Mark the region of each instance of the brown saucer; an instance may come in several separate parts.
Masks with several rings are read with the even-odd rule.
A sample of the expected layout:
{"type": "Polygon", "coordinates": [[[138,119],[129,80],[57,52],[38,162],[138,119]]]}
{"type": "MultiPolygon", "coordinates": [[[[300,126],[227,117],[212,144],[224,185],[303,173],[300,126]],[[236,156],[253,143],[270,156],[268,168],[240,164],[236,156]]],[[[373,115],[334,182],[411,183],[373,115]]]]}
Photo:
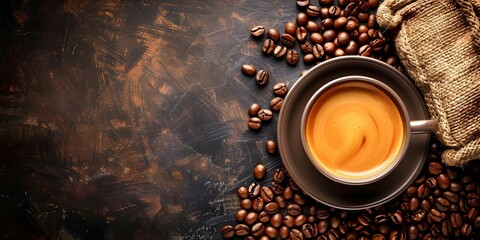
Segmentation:
{"type": "Polygon", "coordinates": [[[286,97],[280,112],[277,131],[279,151],[285,167],[293,179],[302,190],[318,201],[333,207],[351,210],[368,208],[380,205],[396,197],[410,185],[419,173],[427,157],[430,138],[430,133],[411,135],[409,147],[404,157],[395,170],[381,180],[365,185],[346,185],[331,180],[319,172],[312,164],[305,153],[301,142],[300,129],[302,113],[312,95],[321,87],[328,82],[341,77],[352,75],[359,75],[374,78],[386,84],[395,91],[403,101],[412,120],[428,119],[428,112],[422,97],[409,79],[392,67],[376,59],[357,56],[347,56],[332,59],[324,62],[314,67],[298,80],[291,88],[286,97]]]}

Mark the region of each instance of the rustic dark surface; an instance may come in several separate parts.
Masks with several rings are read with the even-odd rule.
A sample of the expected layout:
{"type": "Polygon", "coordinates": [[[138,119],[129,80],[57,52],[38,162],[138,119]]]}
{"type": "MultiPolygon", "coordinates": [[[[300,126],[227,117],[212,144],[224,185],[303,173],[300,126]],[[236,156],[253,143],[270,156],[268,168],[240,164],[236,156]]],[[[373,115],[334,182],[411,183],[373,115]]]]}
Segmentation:
{"type": "MultiPolygon", "coordinates": [[[[249,33],[251,27],[259,24],[283,31],[284,22],[293,20],[297,11],[294,1],[232,1],[131,1],[127,0],[99,1],[62,0],[24,1],[4,0],[0,5],[0,239],[220,239],[219,228],[227,223],[234,224],[233,212],[239,207],[235,189],[253,180],[251,170],[255,163],[264,162],[270,170],[280,165],[279,155],[269,156],[264,149],[265,140],[276,138],[276,118],[256,134],[248,130],[246,109],[255,101],[266,108],[273,95],[270,88],[277,82],[293,83],[306,66],[289,67],[286,63],[262,56],[260,49],[261,41],[252,39],[249,33]],[[271,82],[264,88],[258,87],[253,79],[241,74],[240,67],[244,62],[271,71],[271,82]]],[[[272,170],[266,177],[271,178],[272,170]]]]}

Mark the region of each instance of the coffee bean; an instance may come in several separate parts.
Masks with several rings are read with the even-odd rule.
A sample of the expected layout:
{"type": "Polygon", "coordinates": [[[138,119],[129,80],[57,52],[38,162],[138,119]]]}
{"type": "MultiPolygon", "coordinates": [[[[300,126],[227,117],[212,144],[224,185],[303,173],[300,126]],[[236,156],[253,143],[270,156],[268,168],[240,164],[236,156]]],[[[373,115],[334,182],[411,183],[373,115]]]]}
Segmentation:
{"type": "Polygon", "coordinates": [[[449,236],[453,233],[453,229],[450,221],[448,220],[444,220],[442,223],[441,227],[441,231],[445,236],[449,236]]]}
{"type": "Polygon", "coordinates": [[[294,221],[294,225],[297,227],[299,227],[306,223],[307,221],[307,217],[305,215],[301,214],[297,216],[296,216],[294,221]]]}
{"type": "Polygon", "coordinates": [[[248,211],[244,209],[239,209],[236,213],[235,217],[236,221],[240,222],[244,220],[248,213],[248,211]]]}
{"type": "Polygon", "coordinates": [[[388,220],[388,219],[387,215],[382,213],[383,214],[379,214],[375,216],[373,222],[374,220],[375,224],[379,224],[378,225],[386,223],[388,220]]]}
{"type": "Polygon", "coordinates": [[[265,229],[265,225],[264,227],[263,223],[259,222],[257,223],[256,224],[252,226],[251,231],[251,232],[254,237],[258,237],[263,234],[263,233],[265,229]]]}
{"type": "Polygon", "coordinates": [[[411,218],[416,222],[422,221],[425,218],[426,214],[425,210],[421,209],[420,209],[416,211],[411,214],[411,218]]]}
{"type": "Polygon", "coordinates": [[[378,31],[375,29],[369,29],[367,32],[368,35],[370,39],[373,39],[378,38],[378,31]]]}
{"type": "Polygon", "coordinates": [[[375,28],[377,23],[376,16],[375,14],[372,14],[368,15],[367,23],[367,27],[370,29],[374,29],[375,28]]]}
{"type": "Polygon", "coordinates": [[[276,196],[275,195],[274,200],[282,210],[284,208],[287,206],[287,203],[285,199],[281,196],[276,196]]]}
{"type": "Polygon", "coordinates": [[[357,216],[357,220],[361,225],[365,226],[369,226],[371,221],[372,220],[370,215],[367,213],[363,213],[357,216]]]}
{"type": "Polygon", "coordinates": [[[308,32],[312,33],[314,32],[318,32],[320,28],[319,24],[314,21],[310,20],[309,20],[306,25],[305,27],[308,32]]]}
{"type": "Polygon", "coordinates": [[[323,44],[324,42],[324,37],[322,36],[323,35],[317,32],[315,32],[310,35],[310,41],[314,44],[323,44]]]}
{"type": "Polygon", "coordinates": [[[285,28],[284,32],[287,34],[291,35],[295,35],[296,31],[296,23],[294,22],[288,22],[285,24],[285,28]]]}
{"type": "Polygon", "coordinates": [[[322,31],[325,31],[330,29],[333,28],[334,24],[334,20],[330,18],[327,18],[323,20],[322,19],[321,26],[322,31]]]}
{"type": "Polygon", "coordinates": [[[253,198],[259,196],[261,188],[260,184],[254,182],[249,185],[248,190],[249,196],[253,198]]]}
{"type": "Polygon", "coordinates": [[[302,26],[303,27],[298,27],[296,30],[296,37],[299,42],[304,42],[306,40],[308,33],[306,28],[302,26]]]}
{"type": "MultiPolygon", "coordinates": [[[[465,187],[465,191],[469,192],[473,192],[476,191],[478,186],[476,182],[474,182],[467,184],[465,187]]],[[[455,192],[461,190],[462,186],[460,183],[452,182],[450,188],[450,190],[455,192]],[[454,185],[455,183],[455,187],[454,185]]]]}
{"type": "Polygon", "coordinates": [[[409,204],[409,209],[410,211],[414,211],[417,210],[420,204],[420,202],[418,198],[414,197],[410,199],[409,204]]]}
{"type": "Polygon", "coordinates": [[[265,201],[263,202],[268,203],[272,201],[274,196],[274,195],[270,188],[266,187],[262,187],[260,194],[260,197],[265,201]]]}
{"type": "Polygon", "coordinates": [[[271,111],[267,109],[261,109],[258,113],[257,115],[260,120],[265,121],[269,121],[273,118],[273,114],[272,111],[271,111]]]}
{"type": "Polygon", "coordinates": [[[258,220],[259,214],[255,212],[250,212],[245,216],[244,221],[247,225],[252,225],[258,220]]]}
{"type": "Polygon", "coordinates": [[[371,9],[377,8],[379,4],[379,0],[368,0],[367,2],[368,4],[371,9]]]}
{"type": "Polygon", "coordinates": [[[265,210],[268,214],[272,215],[278,212],[279,211],[279,207],[277,203],[273,202],[271,202],[265,205],[265,210]]]}
{"type": "Polygon", "coordinates": [[[275,44],[273,40],[271,39],[266,39],[263,44],[262,47],[262,52],[266,55],[268,56],[272,54],[274,50],[275,46],[275,44]]]}
{"type": "Polygon", "coordinates": [[[250,230],[248,226],[244,224],[238,224],[234,227],[235,235],[240,236],[247,236],[245,235],[249,234],[249,230],[250,230]]]}
{"type": "Polygon", "coordinates": [[[458,194],[448,191],[444,191],[446,192],[443,192],[442,196],[448,200],[453,203],[457,203],[458,202],[460,198],[458,194]]]}
{"type": "MultiPolygon", "coordinates": [[[[348,20],[345,26],[345,30],[349,32],[350,32],[358,28],[359,27],[359,23],[356,21],[352,20],[348,20]]],[[[350,16],[349,18],[351,18],[350,16]]]]}
{"type": "Polygon", "coordinates": [[[339,238],[340,236],[339,232],[335,229],[330,229],[327,234],[328,238],[328,239],[333,240],[335,240],[339,238]]]}
{"type": "Polygon", "coordinates": [[[466,200],[462,198],[463,199],[459,199],[458,204],[458,210],[463,213],[468,212],[469,208],[470,209],[468,205],[467,200],[466,200]]]}
{"type": "Polygon", "coordinates": [[[247,210],[251,209],[252,205],[252,200],[247,198],[248,199],[245,199],[241,200],[240,205],[243,209],[247,210]]]}
{"type": "Polygon", "coordinates": [[[303,194],[297,193],[296,192],[293,196],[293,200],[296,204],[303,205],[305,204],[305,200],[303,194]]]}
{"type": "Polygon", "coordinates": [[[307,14],[303,12],[299,12],[298,14],[297,12],[296,18],[296,22],[298,26],[305,26],[308,20],[308,16],[307,14]]]}
{"type": "Polygon", "coordinates": [[[271,185],[271,189],[275,194],[279,195],[283,193],[284,189],[283,185],[280,184],[276,182],[272,182],[271,185]]]}
{"type": "Polygon", "coordinates": [[[264,234],[265,232],[265,234],[268,238],[269,239],[271,238],[272,239],[276,238],[278,236],[279,232],[277,229],[272,226],[267,226],[265,229],[264,234]]]}
{"type": "Polygon", "coordinates": [[[306,41],[302,43],[301,42],[300,47],[301,51],[305,54],[311,53],[312,51],[312,44],[308,41],[306,41]]]}
{"type": "Polygon", "coordinates": [[[458,213],[452,213],[450,216],[450,222],[452,227],[455,228],[459,228],[462,224],[463,223],[462,216],[458,213]]]}
{"type": "Polygon", "coordinates": [[[320,6],[325,7],[326,7],[330,6],[334,4],[334,0],[320,0],[318,1],[320,6]]]}
{"type": "Polygon", "coordinates": [[[252,204],[252,209],[255,211],[259,212],[259,211],[263,210],[265,204],[262,198],[260,197],[255,197],[257,198],[253,199],[252,204]]]}
{"type": "Polygon", "coordinates": [[[420,198],[424,198],[428,196],[430,189],[426,187],[427,186],[423,184],[419,186],[417,190],[417,196],[420,198]]]}
{"type": "Polygon", "coordinates": [[[345,8],[344,16],[345,15],[347,17],[352,16],[356,16],[360,10],[357,4],[358,3],[352,2],[348,4],[345,8]]]}
{"type": "Polygon", "coordinates": [[[367,56],[367,57],[372,55],[372,51],[373,51],[371,47],[368,45],[364,45],[360,47],[359,51],[359,55],[363,56],[367,56]]]}
{"type": "Polygon", "coordinates": [[[290,239],[293,240],[303,240],[304,238],[303,234],[300,230],[296,229],[291,229],[289,235],[290,239]]]}
{"type": "MultiPolygon", "coordinates": [[[[291,35],[287,33],[283,34],[281,38],[281,42],[284,46],[288,47],[292,47],[293,46],[295,42],[295,38],[291,35]]],[[[295,33],[294,34],[295,36],[295,33]]]]}
{"type": "Polygon", "coordinates": [[[419,231],[417,226],[415,225],[409,225],[408,228],[407,232],[408,234],[408,239],[417,239],[419,236],[419,231]]]}
{"type": "Polygon", "coordinates": [[[257,72],[256,76],[256,80],[257,84],[261,85],[265,85],[268,81],[269,79],[269,75],[268,71],[264,70],[261,70],[257,72]]]}
{"type": "Polygon", "coordinates": [[[461,226],[460,231],[461,229],[461,234],[464,236],[469,236],[471,234],[472,230],[472,226],[469,223],[465,223],[461,226]]]}
{"type": "Polygon", "coordinates": [[[280,39],[280,34],[278,30],[276,29],[269,29],[267,33],[267,37],[271,39],[276,42],[278,42],[280,39]]]}
{"type": "Polygon", "coordinates": [[[344,28],[347,23],[347,21],[348,21],[346,17],[338,17],[338,18],[334,20],[333,25],[334,29],[340,29],[344,28]]]}
{"type": "Polygon", "coordinates": [[[283,217],[282,213],[278,212],[276,213],[271,217],[270,222],[273,227],[278,228],[281,226],[283,221],[283,217]]]}
{"type": "Polygon", "coordinates": [[[260,109],[260,105],[256,103],[255,103],[251,105],[248,110],[248,115],[251,117],[255,117],[258,113],[258,112],[260,109]]]}
{"type": "Polygon", "coordinates": [[[308,64],[306,65],[314,63],[316,59],[313,54],[309,53],[309,54],[304,55],[303,59],[305,64],[308,64]]]}
{"type": "Polygon", "coordinates": [[[362,0],[358,2],[358,4],[360,11],[367,12],[371,9],[370,8],[367,2],[367,1],[362,0]]]}
{"type": "Polygon", "coordinates": [[[309,5],[306,10],[307,15],[313,18],[319,17],[318,16],[320,12],[320,8],[316,6],[312,5],[309,5]]]}
{"type": "MultiPolygon", "coordinates": [[[[271,154],[271,155],[276,153],[277,149],[277,145],[275,141],[271,140],[267,140],[266,145],[265,143],[265,148],[267,152],[267,153],[271,154]]],[[[272,112],[268,110],[270,113],[272,112]]]]}
{"type": "Polygon", "coordinates": [[[467,218],[470,222],[472,222],[477,218],[478,214],[478,210],[475,206],[474,208],[472,208],[468,211],[467,218]]]}
{"type": "Polygon", "coordinates": [[[330,30],[326,30],[323,34],[323,40],[326,42],[333,42],[336,37],[336,32],[332,29],[328,29],[330,30]]]}
{"type": "Polygon", "coordinates": [[[256,69],[253,65],[249,64],[243,64],[241,68],[242,72],[247,75],[249,76],[253,76],[255,75],[257,71],[256,69]]]}
{"type": "Polygon", "coordinates": [[[342,46],[344,46],[348,44],[350,40],[350,38],[349,33],[341,31],[343,32],[339,32],[336,37],[337,40],[339,45],[342,46]]]}
{"type": "Polygon", "coordinates": [[[425,185],[430,188],[433,189],[435,189],[436,188],[438,184],[437,185],[437,180],[435,178],[431,177],[427,178],[425,181],[425,185]]]}
{"type": "Polygon", "coordinates": [[[227,238],[232,238],[234,236],[235,232],[235,231],[234,227],[230,225],[227,225],[223,227],[222,226],[221,233],[224,236],[222,237],[229,239],[227,238]]]}
{"type": "Polygon", "coordinates": [[[467,196],[467,201],[469,206],[476,207],[480,204],[480,198],[479,194],[475,193],[468,193],[467,196]]]}
{"type": "Polygon", "coordinates": [[[242,186],[237,189],[237,194],[239,198],[243,199],[247,198],[249,194],[247,193],[249,193],[247,188],[244,186],[242,186]]]}
{"type": "Polygon", "coordinates": [[[359,43],[363,45],[368,44],[370,39],[367,33],[361,33],[358,39],[359,43]]]}
{"type": "Polygon", "coordinates": [[[310,4],[310,0],[298,0],[296,1],[297,5],[297,6],[301,7],[305,7],[309,5],[310,4]]]}
{"type": "Polygon", "coordinates": [[[432,209],[431,209],[428,215],[428,216],[432,221],[437,222],[441,222],[445,217],[445,213],[438,211],[438,210],[434,208],[432,209]]]}
{"type": "Polygon", "coordinates": [[[295,50],[288,50],[286,57],[286,60],[288,64],[292,65],[292,66],[297,64],[299,60],[299,56],[297,51],[295,50]]]}
{"type": "Polygon", "coordinates": [[[257,37],[262,37],[264,35],[265,29],[263,26],[256,26],[251,29],[251,35],[254,37],[259,38],[257,37]]]}
{"type": "Polygon", "coordinates": [[[450,201],[447,200],[447,199],[440,197],[436,199],[435,204],[436,209],[440,211],[444,212],[449,210],[451,205],[450,201]]]}
{"type": "Polygon", "coordinates": [[[395,211],[389,214],[391,221],[395,224],[401,224],[403,222],[403,218],[402,214],[403,215],[401,211],[397,210],[398,211],[395,211]]]}
{"type": "Polygon", "coordinates": [[[291,186],[287,186],[287,188],[286,186],[283,192],[283,197],[287,200],[289,200],[293,198],[294,191],[293,190],[291,186]]]}
{"type": "Polygon", "coordinates": [[[373,40],[369,43],[372,48],[374,52],[379,52],[381,51],[383,47],[385,42],[381,38],[377,38],[373,40]]]}
{"type": "MultiPolygon", "coordinates": [[[[294,217],[290,215],[285,215],[283,218],[283,224],[288,227],[291,228],[294,226],[294,222],[295,218],[294,217]]],[[[288,214],[288,212],[286,213],[288,214]]]]}
{"type": "Polygon", "coordinates": [[[340,7],[336,6],[330,6],[328,10],[328,13],[330,17],[335,18],[340,16],[340,11],[341,11],[340,7]]]}
{"type": "Polygon", "coordinates": [[[279,46],[276,46],[273,53],[274,57],[279,58],[283,58],[286,54],[288,49],[286,47],[278,45],[279,46]]]}
{"type": "Polygon", "coordinates": [[[287,226],[281,226],[279,230],[279,236],[281,239],[285,239],[289,237],[290,230],[289,229],[287,226]]]}
{"type": "Polygon", "coordinates": [[[281,183],[285,180],[285,169],[281,168],[277,168],[279,169],[276,169],[273,175],[273,181],[274,181],[280,184],[281,183]]]}
{"type": "Polygon", "coordinates": [[[313,47],[313,56],[318,59],[321,59],[325,54],[325,52],[323,48],[320,44],[315,44],[313,47]]]}
{"type": "Polygon", "coordinates": [[[302,210],[300,206],[301,205],[295,204],[291,204],[287,206],[286,211],[287,214],[293,216],[297,216],[301,214],[302,210]]]}
{"type": "Polygon", "coordinates": [[[270,220],[270,216],[266,211],[262,211],[259,213],[259,217],[258,218],[260,222],[265,223],[269,222],[270,220]]]}
{"type": "Polygon", "coordinates": [[[450,180],[447,176],[446,174],[442,173],[438,175],[436,179],[439,187],[442,189],[448,189],[450,186],[450,180]]]}

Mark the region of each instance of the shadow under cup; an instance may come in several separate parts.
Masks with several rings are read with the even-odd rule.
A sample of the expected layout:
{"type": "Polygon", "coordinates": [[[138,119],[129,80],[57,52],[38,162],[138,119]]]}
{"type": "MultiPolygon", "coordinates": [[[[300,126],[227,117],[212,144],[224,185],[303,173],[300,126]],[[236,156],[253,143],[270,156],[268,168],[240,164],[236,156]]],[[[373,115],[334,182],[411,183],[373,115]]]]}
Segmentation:
{"type": "MultiPolygon", "coordinates": [[[[301,139],[304,150],[312,164],[324,175],[333,181],[349,185],[364,185],[380,180],[394,170],[403,158],[409,145],[411,129],[411,121],[404,103],[400,97],[387,85],[373,78],[362,76],[346,76],[331,81],[320,88],[309,100],[302,115],[301,124],[301,139]]],[[[422,122],[413,122],[414,132],[427,132],[435,123],[427,120],[422,122]]]]}

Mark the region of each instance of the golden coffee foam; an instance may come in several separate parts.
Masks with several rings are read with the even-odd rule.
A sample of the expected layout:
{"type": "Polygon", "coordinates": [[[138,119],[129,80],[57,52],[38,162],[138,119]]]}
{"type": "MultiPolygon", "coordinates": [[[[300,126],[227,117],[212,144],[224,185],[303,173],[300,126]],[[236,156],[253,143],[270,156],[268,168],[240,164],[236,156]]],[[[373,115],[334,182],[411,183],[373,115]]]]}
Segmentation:
{"type": "Polygon", "coordinates": [[[330,172],[349,178],[359,178],[368,177],[388,167],[400,151],[403,140],[404,129],[402,117],[397,107],[390,97],[372,84],[364,82],[349,82],[336,85],[325,91],[317,100],[312,107],[308,115],[306,125],[306,137],[309,148],[317,161],[330,172]]]}

